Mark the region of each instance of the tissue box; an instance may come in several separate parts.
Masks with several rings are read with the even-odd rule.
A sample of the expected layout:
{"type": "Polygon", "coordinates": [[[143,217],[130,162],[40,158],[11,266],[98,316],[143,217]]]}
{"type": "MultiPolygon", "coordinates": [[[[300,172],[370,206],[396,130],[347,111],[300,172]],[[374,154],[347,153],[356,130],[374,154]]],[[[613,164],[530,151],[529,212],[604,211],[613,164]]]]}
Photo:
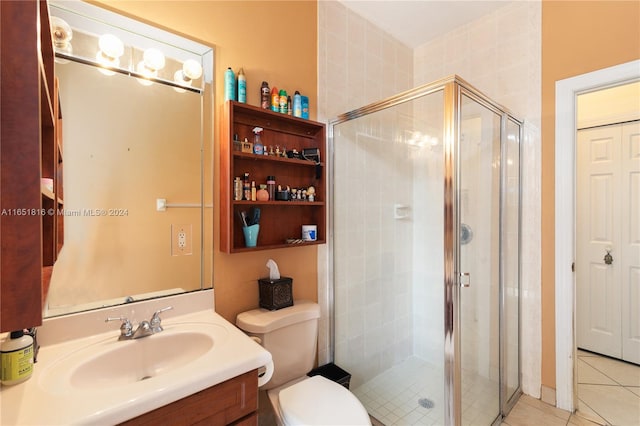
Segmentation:
{"type": "Polygon", "coordinates": [[[282,277],[280,279],[272,280],[269,278],[262,278],[258,280],[259,284],[259,307],[270,310],[277,310],[283,308],[288,307],[293,305],[292,288],[292,278],[282,277]]]}

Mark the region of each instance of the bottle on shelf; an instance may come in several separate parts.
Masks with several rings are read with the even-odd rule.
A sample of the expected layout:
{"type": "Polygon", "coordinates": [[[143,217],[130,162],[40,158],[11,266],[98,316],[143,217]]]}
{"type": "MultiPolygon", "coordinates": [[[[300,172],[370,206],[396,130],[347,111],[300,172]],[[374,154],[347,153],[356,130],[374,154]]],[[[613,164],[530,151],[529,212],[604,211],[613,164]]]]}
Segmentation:
{"type": "Polygon", "coordinates": [[[293,116],[298,117],[302,117],[302,103],[301,96],[299,92],[300,91],[295,91],[295,93],[293,99],[293,116]]]}
{"type": "Polygon", "coordinates": [[[225,100],[236,100],[236,82],[235,75],[231,67],[228,67],[225,73],[225,100]]]}
{"type": "Polygon", "coordinates": [[[261,97],[261,108],[264,109],[269,109],[270,107],[270,91],[268,83],[269,82],[263,81],[261,87],[260,93],[261,97]]]}
{"type": "Polygon", "coordinates": [[[271,200],[275,200],[275,193],[276,187],[275,176],[271,175],[267,177],[267,189],[270,201],[271,200]]]}
{"type": "Polygon", "coordinates": [[[259,185],[260,189],[258,189],[256,196],[257,201],[267,201],[270,199],[269,194],[267,190],[267,185],[265,184],[261,184],[259,185]]]}
{"type": "Polygon", "coordinates": [[[246,77],[244,73],[243,68],[240,68],[237,78],[237,88],[238,86],[237,98],[238,102],[242,103],[246,103],[246,77]]]}
{"type": "Polygon", "coordinates": [[[238,201],[242,200],[243,196],[243,182],[242,182],[240,177],[235,177],[234,182],[234,201],[238,201]]]}
{"type": "Polygon", "coordinates": [[[278,88],[274,86],[271,90],[271,110],[275,112],[279,112],[279,93],[278,88]]]}
{"type": "Polygon", "coordinates": [[[251,199],[251,190],[249,178],[249,173],[245,172],[244,174],[243,187],[243,200],[248,201],[251,199]]]}
{"type": "Polygon", "coordinates": [[[287,94],[286,90],[282,89],[279,92],[279,112],[285,114],[287,114],[287,94]]]}
{"type": "Polygon", "coordinates": [[[264,147],[261,141],[261,133],[264,129],[260,127],[256,127],[252,129],[254,136],[253,153],[259,155],[263,155],[264,153],[264,147]]]}

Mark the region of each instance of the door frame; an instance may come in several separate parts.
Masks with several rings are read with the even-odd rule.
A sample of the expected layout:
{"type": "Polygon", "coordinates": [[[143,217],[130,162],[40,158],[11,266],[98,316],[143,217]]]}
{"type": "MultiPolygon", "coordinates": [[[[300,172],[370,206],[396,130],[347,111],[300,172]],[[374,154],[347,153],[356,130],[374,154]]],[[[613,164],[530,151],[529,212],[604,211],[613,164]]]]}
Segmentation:
{"type": "Polygon", "coordinates": [[[556,407],[573,412],[577,408],[575,402],[576,393],[575,376],[576,345],[575,340],[575,285],[572,267],[575,257],[575,195],[576,179],[575,175],[576,121],[576,97],[580,94],[640,79],[640,59],[630,62],[565,79],[556,81],[555,123],[555,293],[556,397],[556,407]]]}

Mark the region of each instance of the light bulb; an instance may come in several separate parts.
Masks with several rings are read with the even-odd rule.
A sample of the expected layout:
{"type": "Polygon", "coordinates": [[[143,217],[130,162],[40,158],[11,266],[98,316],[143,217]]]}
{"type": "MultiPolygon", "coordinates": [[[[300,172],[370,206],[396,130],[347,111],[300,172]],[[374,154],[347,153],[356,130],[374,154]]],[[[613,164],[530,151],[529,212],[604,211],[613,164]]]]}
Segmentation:
{"type": "Polygon", "coordinates": [[[145,50],[143,55],[144,65],[151,70],[156,71],[162,69],[165,65],[165,57],[163,53],[159,50],[154,48],[150,48],[145,50]]]}
{"type": "Polygon", "coordinates": [[[110,60],[116,59],[123,55],[124,51],[124,45],[120,39],[115,36],[111,34],[105,34],[99,37],[99,46],[100,50],[104,56],[110,60]]]}
{"type": "Polygon", "coordinates": [[[148,86],[154,83],[147,79],[151,78],[155,78],[157,75],[157,71],[151,69],[146,66],[145,61],[140,61],[137,65],[136,69],[137,73],[141,74],[144,78],[139,78],[137,79],[140,84],[148,86]]]}
{"type": "Polygon", "coordinates": [[[196,61],[192,59],[188,59],[183,63],[183,67],[182,71],[185,77],[191,80],[195,80],[201,77],[203,71],[201,65],[196,61]]]}
{"type": "Polygon", "coordinates": [[[71,28],[67,22],[62,19],[58,17],[52,16],[50,23],[52,38],[56,50],[61,49],[66,49],[70,50],[70,42],[73,37],[73,32],[71,28]]]}
{"type": "Polygon", "coordinates": [[[174,73],[174,81],[178,84],[186,86],[190,86],[191,84],[191,79],[187,78],[182,70],[179,70],[174,73]]]}

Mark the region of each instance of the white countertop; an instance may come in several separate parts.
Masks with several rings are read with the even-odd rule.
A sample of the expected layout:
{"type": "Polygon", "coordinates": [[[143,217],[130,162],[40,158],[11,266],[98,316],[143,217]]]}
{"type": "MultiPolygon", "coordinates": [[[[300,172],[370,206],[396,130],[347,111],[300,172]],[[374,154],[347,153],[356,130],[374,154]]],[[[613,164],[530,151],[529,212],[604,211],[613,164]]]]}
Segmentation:
{"type": "MultiPolygon", "coordinates": [[[[181,314],[185,305],[195,305],[170,298],[157,299],[147,307],[140,304],[87,313],[61,319],[66,325],[66,333],[45,323],[38,333],[41,346],[32,377],[25,382],[12,386],[2,386],[0,393],[1,425],[36,425],[115,424],[135,417],[252,370],[270,364],[271,354],[210,308],[181,314]],[[148,379],[132,383],[77,390],[69,386],[46,386],[57,364],[91,345],[111,345],[128,343],[117,341],[119,334],[119,322],[108,323],[109,331],[98,330],[98,334],[78,336],[79,331],[104,322],[104,318],[120,314],[134,306],[138,312],[145,312],[143,319],[148,319],[146,313],[168,305],[174,306],[163,321],[164,333],[169,333],[182,327],[197,328],[199,324],[215,334],[215,349],[183,366],[148,379]],[[66,340],[62,338],[65,334],[74,338],[66,340]]],[[[154,339],[151,335],[142,339],[154,339]]]]}

